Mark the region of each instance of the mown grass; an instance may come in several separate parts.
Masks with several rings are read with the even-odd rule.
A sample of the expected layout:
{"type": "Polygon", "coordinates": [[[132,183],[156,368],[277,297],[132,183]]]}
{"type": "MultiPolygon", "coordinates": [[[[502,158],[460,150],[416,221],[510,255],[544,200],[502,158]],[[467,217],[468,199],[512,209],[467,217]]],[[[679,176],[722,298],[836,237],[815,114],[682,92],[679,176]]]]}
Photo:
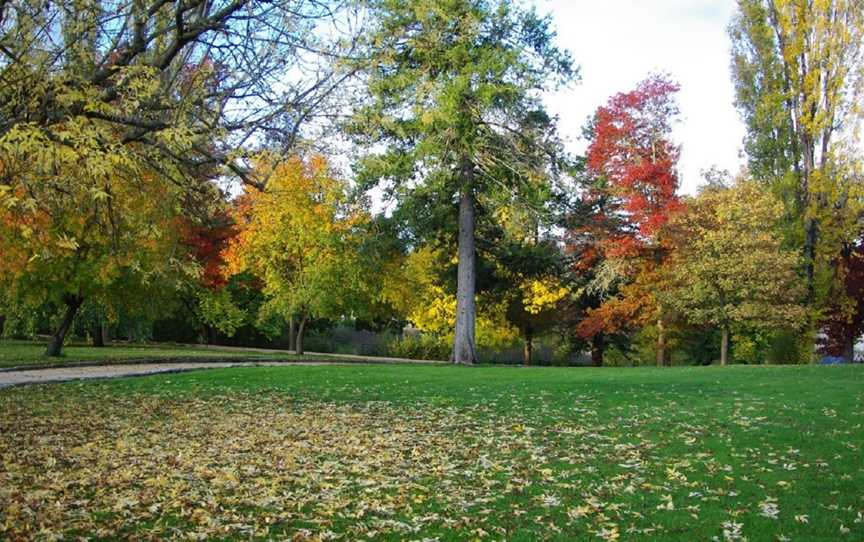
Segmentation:
{"type": "MultiPolygon", "coordinates": [[[[273,360],[297,360],[301,358],[290,353],[271,353],[247,352],[216,348],[208,348],[178,345],[174,346],[134,345],[111,345],[99,348],[77,344],[68,345],[64,347],[62,355],[58,357],[45,356],[45,344],[31,341],[8,341],[0,340],[0,368],[21,366],[46,365],[57,366],[94,362],[106,363],[115,362],[172,360],[235,359],[241,358],[273,360]]],[[[302,359],[309,359],[308,355],[302,359]]]]}
{"type": "Polygon", "coordinates": [[[109,381],[0,390],[0,538],[88,534],[100,539],[144,538],[416,540],[743,540],[864,540],[864,367],[708,367],[664,369],[537,369],[431,366],[295,366],[229,369],[109,381]]]}

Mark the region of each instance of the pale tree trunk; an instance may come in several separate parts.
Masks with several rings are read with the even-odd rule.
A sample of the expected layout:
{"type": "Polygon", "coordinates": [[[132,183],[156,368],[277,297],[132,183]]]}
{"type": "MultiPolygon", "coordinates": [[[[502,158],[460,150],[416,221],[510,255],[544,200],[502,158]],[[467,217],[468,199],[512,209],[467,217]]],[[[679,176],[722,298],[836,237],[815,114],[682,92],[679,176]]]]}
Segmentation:
{"type": "Polygon", "coordinates": [[[65,299],[66,310],[63,318],[59,326],[49,341],[45,354],[49,356],[55,357],[61,354],[65,337],[73,322],[75,316],[83,301],[79,296],[67,296],[65,299]]]}
{"type": "Polygon", "coordinates": [[[725,366],[728,364],[729,336],[729,330],[727,326],[723,326],[722,330],[721,349],[721,366],[725,366]]]}
{"type": "Polygon", "coordinates": [[[657,328],[656,359],[657,366],[665,366],[666,350],[666,341],[664,323],[661,317],[657,322],[657,328]]]}
{"type": "Polygon", "coordinates": [[[295,355],[304,355],[304,347],[303,342],[304,336],[305,326],[307,319],[304,314],[300,319],[295,340],[295,355]]]}
{"type": "Polygon", "coordinates": [[[526,366],[530,366],[533,361],[533,330],[527,327],[524,331],[523,363],[526,366]]]}
{"type": "Polygon", "coordinates": [[[476,276],[475,257],[475,214],[473,190],[474,164],[467,160],[462,167],[462,183],[460,188],[457,287],[456,322],[452,361],[459,364],[472,364],[476,361],[475,330],[476,309],[475,304],[476,276]]]}

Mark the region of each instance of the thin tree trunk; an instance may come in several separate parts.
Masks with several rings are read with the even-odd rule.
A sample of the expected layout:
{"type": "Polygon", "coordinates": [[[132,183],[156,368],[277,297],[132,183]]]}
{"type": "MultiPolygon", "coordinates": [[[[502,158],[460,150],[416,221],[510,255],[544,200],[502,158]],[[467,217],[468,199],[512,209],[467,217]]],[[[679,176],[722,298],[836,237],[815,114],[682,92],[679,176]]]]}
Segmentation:
{"type": "Polygon", "coordinates": [[[74,296],[68,296],[65,300],[66,310],[63,318],[59,326],[49,341],[45,354],[49,356],[55,357],[61,354],[65,337],[73,322],[75,316],[83,301],[80,297],[74,296]]]}
{"type": "Polygon", "coordinates": [[[818,225],[815,219],[810,218],[806,220],[805,231],[805,241],[804,245],[805,265],[807,302],[811,304],[815,301],[815,267],[816,249],[818,241],[818,225]]]}
{"type": "Polygon", "coordinates": [[[103,324],[100,319],[95,325],[93,331],[93,347],[105,347],[104,334],[104,328],[103,324]]]}
{"type": "Polygon", "coordinates": [[[728,363],[729,336],[729,331],[727,326],[723,326],[722,330],[721,349],[721,366],[726,366],[728,363]]]}
{"type": "Polygon", "coordinates": [[[591,339],[591,360],[594,367],[603,367],[605,348],[605,337],[602,333],[598,333],[591,339]]]}
{"type": "Polygon", "coordinates": [[[459,202],[459,224],[456,322],[452,360],[459,364],[472,364],[476,361],[475,330],[476,309],[475,304],[476,275],[475,258],[475,205],[473,191],[474,163],[466,160],[462,167],[462,179],[459,202]]]}
{"type": "Polygon", "coordinates": [[[532,365],[533,359],[533,330],[530,328],[526,328],[524,332],[523,364],[526,366],[532,365]]]}
{"type": "Polygon", "coordinates": [[[663,320],[661,318],[657,320],[657,332],[658,330],[656,349],[656,362],[657,366],[665,366],[666,351],[665,332],[663,320]]]}
{"type": "Polygon", "coordinates": [[[289,325],[289,341],[288,348],[293,351],[296,350],[295,335],[294,319],[293,315],[289,317],[288,327],[289,325]]]}
{"type": "Polygon", "coordinates": [[[296,337],[295,354],[298,355],[304,355],[304,347],[303,343],[306,320],[308,320],[304,314],[300,320],[297,331],[296,337]]]}

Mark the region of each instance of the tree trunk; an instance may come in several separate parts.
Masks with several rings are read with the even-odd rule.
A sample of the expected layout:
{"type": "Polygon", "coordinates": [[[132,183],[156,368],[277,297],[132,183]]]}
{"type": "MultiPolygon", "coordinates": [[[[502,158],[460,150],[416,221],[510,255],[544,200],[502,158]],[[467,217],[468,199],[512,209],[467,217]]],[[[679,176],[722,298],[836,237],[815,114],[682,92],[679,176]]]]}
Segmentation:
{"type": "Polygon", "coordinates": [[[73,322],[75,316],[83,301],[80,297],[74,296],[69,296],[65,298],[66,310],[63,318],[58,328],[49,341],[45,354],[48,356],[56,357],[61,354],[65,337],[73,322]]]}
{"type": "Polygon", "coordinates": [[[296,336],[295,353],[297,355],[304,355],[304,347],[303,343],[306,320],[307,320],[305,315],[301,317],[298,327],[296,336]]]}
{"type": "Polygon", "coordinates": [[[850,336],[846,338],[844,346],[843,357],[848,363],[854,363],[854,349],[856,341],[854,336],[850,336]]]}
{"type": "Polygon", "coordinates": [[[812,304],[815,300],[815,268],[816,250],[818,239],[818,225],[815,219],[810,218],[806,220],[805,229],[805,239],[804,246],[805,264],[806,286],[806,300],[808,304],[812,304]]]}
{"type": "Polygon", "coordinates": [[[466,160],[462,167],[462,181],[459,200],[459,223],[456,324],[452,359],[455,364],[472,364],[476,361],[475,330],[476,309],[475,304],[476,273],[475,260],[475,214],[473,190],[474,164],[466,160]]]}
{"type": "Polygon", "coordinates": [[[721,350],[721,366],[726,366],[728,363],[729,336],[728,327],[724,326],[722,329],[721,350]]]}
{"type": "Polygon", "coordinates": [[[591,357],[592,365],[596,367],[603,367],[605,348],[605,337],[602,333],[598,333],[591,339],[591,357]]]}
{"type": "Polygon", "coordinates": [[[661,318],[657,320],[657,329],[656,360],[657,366],[664,366],[665,364],[666,353],[665,332],[663,320],[661,318]]]}
{"type": "Polygon", "coordinates": [[[3,335],[5,324],[6,319],[5,315],[0,315],[0,337],[4,336],[3,335]]]}
{"type": "Polygon", "coordinates": [[[294,319],[293,315],[289,317],[288,327],[289,325],[289,336],[288,338],[289,342],[288,346],[289,350],[296,351],[295,334],[294,319]]]}
{"type": "Polygon", "coordinates": [[[215,341],[215,331],[213,327],[209,325],[205,325],[205,339],[207,345],[213,345],[215,341]]]}
{"type": "Polygon", "coordinates": [[[102,322],[98,321],[95,325],[93,331],[93,347],[105,347],[104,334],[104,327],[102,322]]]}
{"type": "Polygon", "coordinates": [[[524,332],[523,364],[526,366],[532,365],[533,359],[533,330],[530,328],[526,328],[524,332]]]}

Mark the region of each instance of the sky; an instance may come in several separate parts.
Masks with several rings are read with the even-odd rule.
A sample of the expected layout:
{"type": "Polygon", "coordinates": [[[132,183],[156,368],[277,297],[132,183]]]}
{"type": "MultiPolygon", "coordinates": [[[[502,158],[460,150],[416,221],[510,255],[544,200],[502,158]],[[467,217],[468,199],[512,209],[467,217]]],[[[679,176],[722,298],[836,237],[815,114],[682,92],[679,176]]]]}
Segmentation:
{"type": "Polygon", "coordinates": [[[725,30],[735,9],[735,0],[534,0],[539,12],[551,14],[558,37],[559,46],[570,51],[576,64],[581,67],[581,82],[547,97],[548,108],[560,117],[559,130],[573,152],[583,152],[587,143],[581,139],[582,128],[591,114],[613,94],[630,90],[650,73],[667,73],[682,86],[678,97],[681,110],[681,120],[674,132],[675,141],[683,146],[680,164],[681,192],[693,194],[701,182],[701,171],[715,165],[734,173],[738,171],[743,161],[740,157],[744,127],[733,104],[734,96],[729,67],[729,39],[725,30]]]}

